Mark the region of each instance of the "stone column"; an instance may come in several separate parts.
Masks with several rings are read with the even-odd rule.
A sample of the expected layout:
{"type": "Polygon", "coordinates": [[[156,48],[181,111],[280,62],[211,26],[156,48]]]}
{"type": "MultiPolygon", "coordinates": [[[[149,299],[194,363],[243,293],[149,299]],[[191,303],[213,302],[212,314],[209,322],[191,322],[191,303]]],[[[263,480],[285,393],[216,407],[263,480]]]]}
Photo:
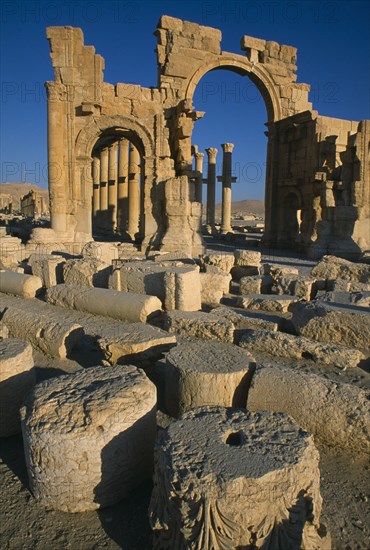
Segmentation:
{"type": "Polygon", "coordinates": [[[226,234],[232,231],[231,224],[231,199],[232,193],[231,189],[232,177],[232,152],[235,144],[229,143],[225,143],[221,145],[223,150],[223,158],[222,181],[222,215],[221,234],[226,234]]]}
{"type": "Polygon", "coordinates": [[[194,153],[195,161],[196,182],[195,189],[195,198],[196,202],[198,202],[202,204],[202,194],[203,172],[203,163],[204,153],[198,152],[194,153]]]}
{"type": "Polygon", "coordinates": [[[110,229],[114,231],[116,227],[117,217],[117,149],[118,143],[114,141],[109,147],[108,186],[108,224],[110,229]]]}
{"type": "Polygon", "coordinates": [[[93,216],[95,220],[99,214],[100,208],[100,158],[94,155],[93,160],[92,168],[93,184],[93,216]]]}
{"type": "Polygon", "coordinates": [[[48,82],[46,86],[48,98],[47,107],[47,114],[48,124],[47,128],[48,150],[48,179],[50,202],[50,208],[51,228],[58,233],[62,233],[67,231],[67,201],[70,193],[69,184],[69,174],[66,164],[66,160],[63,155],[66,150],[67,144],[67,136],[66,123],[67,117],[68,103],[66,94],[56,82],[48,82]]]}
{"type": "Polygon", "coordinates": [[[207,231],[212,234],[215,232],[215,206],[216,184],[216,157],[218,152],[217,148],[207,148],[206,151],[208,158],[207,190],[207,217],[206,221],[207,231]]]}
{"type": "Polygon", "coordinates": [[[140,189],[139,185],[140,167],[139,165],[140,161],[140,156],[138,151],[134,145],[130,144],[129,170],[128,191],[128,227],[127,232],[132,239],[134,239],[139,230],[140,202],[140,189]]]}
{"type": "Polygon", "coordinates": [[[108,197],[108,148],[106,147],[101,150],[100,157],[100,226],[107,228],[108,197]]]}
{"type": "Polygon", "coordinates": [[[126,231],[128,219],[128,163],[129,141],[125,138],[121,138],[119,142],[118,169],[118,193],[117,216],[117,227],[119,232],[123,233],[126,231]]]}

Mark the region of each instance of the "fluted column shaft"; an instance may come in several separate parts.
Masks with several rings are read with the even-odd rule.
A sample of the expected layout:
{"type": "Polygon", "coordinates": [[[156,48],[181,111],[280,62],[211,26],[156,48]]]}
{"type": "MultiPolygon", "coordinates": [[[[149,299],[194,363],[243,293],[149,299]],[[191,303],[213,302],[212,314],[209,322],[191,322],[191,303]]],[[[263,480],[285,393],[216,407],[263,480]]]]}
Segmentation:
{"type": "Polygon", "coordinates": [[[195,198],[196,202],[202,203],[202,194],[203,172],[203,163],[204,153],[197,152],[194,154],[195,158],[196,183],[195,188],[195,198]]]}
{"type": "Polygon", "coordinates": [[[208,158],[207,188],[207,216],[206,220],[207,228],[208,232],[213,233],[215,232],[215,213],[216,185],[216,158],[218,151],[216,148],[207,148],[206,151],[208,158]]]}

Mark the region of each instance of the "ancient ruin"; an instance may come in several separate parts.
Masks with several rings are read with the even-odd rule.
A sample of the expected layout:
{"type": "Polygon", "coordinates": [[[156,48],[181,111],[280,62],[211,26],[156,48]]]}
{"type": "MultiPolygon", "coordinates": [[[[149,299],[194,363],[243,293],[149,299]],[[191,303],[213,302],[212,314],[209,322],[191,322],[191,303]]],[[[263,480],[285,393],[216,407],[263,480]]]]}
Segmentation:
{"type": "MultiPolygon", "coordinates": [[[[370,354],[369,121],[351,122],[319,116],[308,101],[309,85],[296,83],[296,48],[245,36],[241,39],[242,54],[221,52],[219,30],[163,15],[157,27],[158,88],[145,88],[130,84],[109,84],[103,81],[104,60],[85,44],[81,28],[49,27],[47,31],[56,80],[48,83],[48,142],[51,227],[32,225],[31,237],[11,233],[9,225],[0,229],[0,420],[0,493],[3,503],[2,548],[108,548],[227,550],[237,548],[308,550],[367,547],[367,486],[370,431],[370,354]],[[232,225],[233,143],[211,143],[203,153],[191,140],[194,126],[204,113],[195,111],[191,102],[198,82],[209,71],[219,68],[249,76],[263,96],[268,112],[267,130],[266,227],[262,238],[248,239],[232,225]],[[216,185],[222,190],[221,216],[216,215],[216,185]],[[222,174],[216,174],[216,155],[222,155],[222,174]]],[[[26,200],[33,209],[38,198],[31,193],[26,200]]]]}
{"type": "MultiPolygon", "coordinates": [[[[266,104],[268,145],[265,203],[266,223],[263,241],[268,247],[294,247],[317,257],[326,253],[335,253],[355,259],[370,247],[369,142],[370,122],[341,120],[318,115],[308,100],[310,85],[297,83],[296,48],[247,36],[241,38],[242,55],[221,51],[221,34],[218,30],[163,15],[157,28],[158,87],[154,89],[123,83],[107,84],[103,79],[104,59],[90,46],[85,46],[81,29],[69,27],[49,27],[47,31],[55,79],[47,83],[48,103],[48,142],[51,225],[57,240],[84,243],[100,235],[115,235],[137,241],[144,251],[155,249],[197,254],[204,248],[200,231],[202,168],[204,154],[191,142],[195,123],[204,113],[195,111],[192,102],[197,83],[208,72],[216,68],[233,71],[247,76],[256,84],[266,104]]],[[[222,234],[230,232],[231,177],[231,158],[234,144],[224,143],[222,147],[223,160],[222,185],[222,234]]],[[[207,202],[207,229],[214,233],[214,221],[217,143],[208,147],[207,202]]]]}

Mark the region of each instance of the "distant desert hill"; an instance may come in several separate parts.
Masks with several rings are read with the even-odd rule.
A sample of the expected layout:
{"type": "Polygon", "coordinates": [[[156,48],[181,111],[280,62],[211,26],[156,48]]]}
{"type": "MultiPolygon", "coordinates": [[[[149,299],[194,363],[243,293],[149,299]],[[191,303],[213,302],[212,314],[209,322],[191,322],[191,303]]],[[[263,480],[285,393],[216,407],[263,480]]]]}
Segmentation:
{"type": "Polygon", "coordinates": [[[0,183],[0,193],[4,194],[8,194],[12,196],[13,200],[13,208],[19,208],[20,202],[20,198],[31,190],[34,190],[43,195],[46,200],[48,200],[48,190],[37,185],[28,183],[0,183]]]}
{"type": "MultiPolygon", "coordinates": [[[[264,215],[265,209],[264,205],[264,201],[260,200],[252,200],[246,199],[244,200],[232,202],[232,213],[242,213],[246,214],[251,213],[258,215],[264,215]]],[[[216,215],[221,215],[221,204],[216,204],[216,215]]]]}

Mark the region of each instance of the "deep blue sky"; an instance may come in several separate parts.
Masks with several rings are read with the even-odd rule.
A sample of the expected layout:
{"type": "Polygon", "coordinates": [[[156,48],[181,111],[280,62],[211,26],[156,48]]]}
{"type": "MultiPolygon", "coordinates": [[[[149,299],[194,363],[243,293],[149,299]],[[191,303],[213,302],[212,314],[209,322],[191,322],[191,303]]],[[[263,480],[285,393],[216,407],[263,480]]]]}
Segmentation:
{"type": "MultiPolygon", "coordinates": [[[[240,38],[245,34],[298,47],[298,81],[312,84],[310,99],[320,114],[354,120],[370,118],[369,105],[370,100],[369,1],[260,0],[221,2],[217,1],[179,2],[152,1],[63,1],[53,0],[24,2],[3,0],[1,4],[1,181],[26,181],[47,187],[46,162],[46,108],[44,81],[54,79],[45,31],[47,26],[69,25],[83,28],[85,44],[94,46],[105,59],[105,80],[111,83],[122,82],[157,86],[157,70],[155,52],[156,40],[153,34],[160,15],[165,14],[222,29],[222,50],[239,53],[240,38]]],[[[204,119],[197,122],[193,141],[202,150],[210,145],[219,148],[219,161],[222,157],[220,143],[234,142],[234,170],[240,181],[234,186],[234,199],[262,198],[264,193],[265,131],[266,111],[263,101],[249,79],[222,70],[206,74],[198,86],[194,99],[195,109],[207,111],[204,119]]]]}

